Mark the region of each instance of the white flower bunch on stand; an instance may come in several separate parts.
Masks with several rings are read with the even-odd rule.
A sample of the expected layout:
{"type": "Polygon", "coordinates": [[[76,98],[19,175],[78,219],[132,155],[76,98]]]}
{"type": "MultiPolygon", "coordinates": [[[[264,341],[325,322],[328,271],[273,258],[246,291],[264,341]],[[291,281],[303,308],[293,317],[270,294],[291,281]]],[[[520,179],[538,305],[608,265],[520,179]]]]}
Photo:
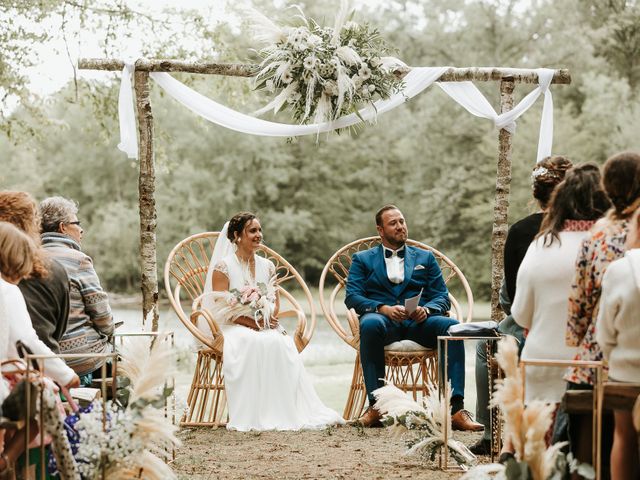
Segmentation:
{"type": "Polygon", "coordinates": [[[118,363],[118,373],[129,379],[128,404],[125,409],[113,401],[107,401],[105,410],[100,399],[93,402],[91,411],[80,413],[75,426],[80,440],[76,457],[82,479],[101,478],[103,469],[107,478],[159,480],[168,480],[177,478],[162,458],[166,453],[166,449],[179,445],[179,440],[174,436],[177,429],[165,416],[163,406],[172,389],[168,387],[166,382],[173,374],[175,368],[171,348],[164,336],[157,336],[152,346],[147,339],[139,337],[129,341],[121,351],[122,360],[118,363]]]}

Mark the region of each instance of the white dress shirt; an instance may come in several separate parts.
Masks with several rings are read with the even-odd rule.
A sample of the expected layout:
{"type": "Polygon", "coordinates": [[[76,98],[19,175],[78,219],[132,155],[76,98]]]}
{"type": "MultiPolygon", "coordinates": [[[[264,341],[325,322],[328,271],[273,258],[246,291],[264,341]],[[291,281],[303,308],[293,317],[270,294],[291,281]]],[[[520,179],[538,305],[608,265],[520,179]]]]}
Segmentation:
{"type": "Polygon", "coordinates": [[[404,246],[397,250],[393,250],[386,247],[383,247],[384,258],[386,266],[387,274],[389,281],[395,284],[401,284],[404,280],[404,258],[397,255],[398,252],[403,250],[404,246]],[[391,252],[391,256],[387,257],[386,251],[391,252]]]}

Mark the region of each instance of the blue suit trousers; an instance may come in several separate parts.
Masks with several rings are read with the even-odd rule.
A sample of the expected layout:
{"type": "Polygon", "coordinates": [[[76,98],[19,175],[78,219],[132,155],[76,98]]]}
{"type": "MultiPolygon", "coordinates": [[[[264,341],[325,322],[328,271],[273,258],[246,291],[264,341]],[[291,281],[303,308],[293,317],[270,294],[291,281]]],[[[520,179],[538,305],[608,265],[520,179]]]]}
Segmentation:
{"type": "MultiPolygon", "coordinates": [[[[459,323],[455,319],[436,315],[430,316],[423,322],[417,323],[409,319],[402,322],[396,322],[379,313],[366,313],[360,319],[360,355],[365,385],[370,404],[376,402],[371,392],[384,385],[385,372],[384,351],[384,346],[400,340],[408,339],[426,347],[437,349],[437,336],[446,336],[449,326],[459,323]]],[[[465,374],[465,355],[463,342],[450,342],[448,348],[448,376],[452,386],[452,396],[464,396],[465,374]]]]}

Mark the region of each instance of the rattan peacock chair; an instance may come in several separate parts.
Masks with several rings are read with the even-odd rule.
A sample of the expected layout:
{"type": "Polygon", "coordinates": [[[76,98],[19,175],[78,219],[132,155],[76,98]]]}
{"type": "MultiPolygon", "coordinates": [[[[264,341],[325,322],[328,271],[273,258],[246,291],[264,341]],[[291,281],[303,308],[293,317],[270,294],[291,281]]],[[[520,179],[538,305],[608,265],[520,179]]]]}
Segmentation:
{"type": "MultiPolygon", "coordinates": [[[[180,426],[220,426],[226,424],[227,417],[225,388],[222,370],[224,334],[219,324],[212,316],[209,311],[201,307],[200,302],[212,253],[219,232],[205,232],[188,237],[175,246],[168,257],[164,273],[165,288],[171,304],[179,319],[200,344],[197,355],[197,361],[190,390],[187,399],[187,406],[180,422],[180,426]],[[198,328],[198,321],[203,318],[209,327],[208,332],[198,328]],[[182,305],[188,301],[190,313],[185,312],[182,305]]],[[[299,273],[282,257],[274,251],[264,245],[259,248],[257,253],[271,260],[275,264],[277,278],[276,283],[280,298],[280,311],[278,318],[293,335],[295,344],[300,353],[309,342],[314,331],[316,323],[315,307],[310,291],[299,273]],[[308,317],[301,305],[287,290],[286,286],[295,287],[303,292],[306,302],[308,317]],[[286,322],[296,323],[292,329],[286,322]]]]}
{"type": "MultiPolygon", "coordinates": [[[[319,287],[320,303],[326,319],[342,340],[354,348],[357,352],[351,386],[343,414],[345,419],[351,420],[359,417],[364,410],[366,395],[359,353],[359,318],[353,309],[349,310],[343,315],[339,315],[336,310],[336,302],[342,302],[347,278],[353,254],[376,246],[381,243],[380,238],[376,236],[359,239],[340,248],[327,262],[322,272],[319,287]],[[332,289],[326,286],[328,278],[336,282],[332,289]]],[[[385,346],[386,380],[406,392],[411,392],[415,400],[428,394],[428,383],[437,384],[437,349],[429,349],[409,340],[403,340],[385,346]]],[[[449,281],[455,279],[466,295],[466,315],[464,315],[460,304],[454,296],[449,294],[451,305],[450,316],[462,322],[471,322],[473,311],[473,296],[470,286],[460,269],[448,258],[437,250],[425,244],[409,239],[406,244],[431,251],[434,255],[442,271],[445,282],[450,287],[449,281]]]]}

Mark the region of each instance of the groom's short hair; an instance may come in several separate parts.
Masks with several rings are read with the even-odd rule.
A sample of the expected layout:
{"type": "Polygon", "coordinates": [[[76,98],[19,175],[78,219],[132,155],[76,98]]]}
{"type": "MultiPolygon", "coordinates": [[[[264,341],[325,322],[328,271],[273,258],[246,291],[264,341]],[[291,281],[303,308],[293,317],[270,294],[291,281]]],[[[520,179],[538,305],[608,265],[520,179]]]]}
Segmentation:
{"type": "Polygon", "coordinates": [[[398,207],[392,204],[386,204],[378,210],[375,216],[376,225],[378,226],[382,226],[382,216],[384,212],[391,210],[396,210],[400,211],[398,207]]]}

